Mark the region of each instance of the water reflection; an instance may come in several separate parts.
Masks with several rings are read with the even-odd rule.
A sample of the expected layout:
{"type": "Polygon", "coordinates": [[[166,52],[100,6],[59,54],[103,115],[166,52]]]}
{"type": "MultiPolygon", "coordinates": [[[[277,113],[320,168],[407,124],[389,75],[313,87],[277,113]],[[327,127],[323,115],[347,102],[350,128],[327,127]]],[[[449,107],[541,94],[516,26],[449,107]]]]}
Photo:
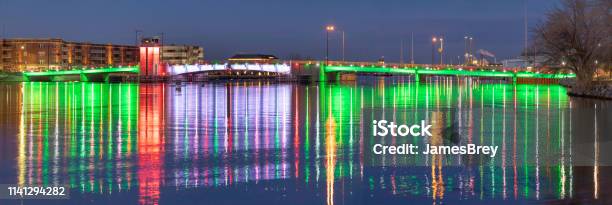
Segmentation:
{"type": "Polygon", "coordinates": [[[464,200],[476,203],[499,199],[526,202],[546,200],[592,201],[610,197],[601,194],[610,182],[609,171],[601,142],[609,140],[610,132],[600,126],[609,121],[609,115],[598,113],[610,106],[601,102],[575,102],[567,97],[564,89],[558,86],[491,84],[482,84],[476,81],[441,78],[421,85],[402,78],[372,78],[353,84],[329,84],[305,85],[258,82],[191,84],[180,86],[160,84],[28,83],[1,86],[0,95],[12,96],[0,108],[3,115],[0,128],[18,128],[3,134],[4,138],[14,136],[15,141],[2,141],[7,157],[14,161],[3,167],[15,167],[16,176],[0,175],[1,183],[34,184],[69,184],[75,191],[74,202],[84,202],[93,197],[107,199],[99,202],[154,204],[173,201],[194,190],[199,192],[188,197],[216,201],[234,201],[252,191],[261,191],[258,200],[287,202],[301,200],[316,204],[375,203],[382,201],[393,204],[410,201],[436,204],[464,200]],[[500,150],[496,158],[488,159],[475,156],[423,155],[407,157],[393,156],[375,162],[365,154],[372,148],[368,145],[375,140],[396,142],[429,143],[433,145],[474,143],[498,145],[500,150]],[[423,119],[434,125],[431,138],[396,138],[374,139],[366,131],[373,117],[411,122],[423,119]],[[222,190],[234,197],[219,195],[214,190],[222,190]],[[569,107],[589,108],[577,113],[569,107]],[[126,194],[135,197],[119,198],[126,194]],[[594,104],[601,106],[595,112],[594,104]]]}
{"type": "Polygon", "coordinates": [[[135,177],[133,173],[136,169],[133,162],[138,130],[135,126],[138,122],[138,85],[118,85],[46,83],[26,83],[21,87],[23,103],[20,109],[19,122],[17,166],[18,177],[17,184],[23,185],[32,184],[69,184],[74,188],[84,192],[111,193],[116,190],[128,189],[135,177]]]}
{"type": "Polygon", "coordinates": [[[138,120],[137,159],[138,168],[135,170],[138,177],[138,187],[139,203],[142,204],[158,203],[160,196],[160,188],[165,179],[164,174],[164,158],[166,146],[165,133],[166,127],[165,96],[166,90],[164,85],[151,85],[147,86],[141,86],[139,89],[138,107],[134,109],[138,110],[138,120]]]}

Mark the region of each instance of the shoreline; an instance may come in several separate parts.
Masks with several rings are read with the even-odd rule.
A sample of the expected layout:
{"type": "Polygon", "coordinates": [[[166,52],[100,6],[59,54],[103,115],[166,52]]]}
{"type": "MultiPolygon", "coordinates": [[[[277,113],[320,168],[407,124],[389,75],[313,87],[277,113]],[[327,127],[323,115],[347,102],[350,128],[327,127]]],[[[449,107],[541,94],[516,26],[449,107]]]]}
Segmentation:
{"type": "Polygon", "coordinates": [[[597,82],[591,87],[584,87],[576,86],[575,80],[563,80],[558,83],[567,89],[567,93],[569,96],[576,97],[591,98],[608,100],[612,100],[612,83],[608,82],[597,82]]]}

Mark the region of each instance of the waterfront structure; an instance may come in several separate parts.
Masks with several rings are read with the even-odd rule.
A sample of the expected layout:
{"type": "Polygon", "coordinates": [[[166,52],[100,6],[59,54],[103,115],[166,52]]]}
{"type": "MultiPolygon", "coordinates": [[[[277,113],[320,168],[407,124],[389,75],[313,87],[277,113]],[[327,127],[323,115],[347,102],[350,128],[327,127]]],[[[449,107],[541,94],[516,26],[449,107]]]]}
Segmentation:
{"type": "Polygon", "coordinates": [[[141,44],[139,48],[140,52],[140,75],[149,76],[165,76],[165,70],[160,61],[160,50],[161,44],[159,38],[146,38],[141,40],[141,44]]]}
{"type": "Polygon", "coordinates": [[[416,81],[420,81],[420,75],[441,76],[455,76],[478,77],[490,77],[507,78],[512,79],[512,83],[517,83],[517,79],[548,79],[556,81],[557,80],[567,78],[573,78],[577,76],[572,73],[543,73],[526,71],[488,70],[475,70],[471,69],[467,70],[459,69],[454,69],[450,67],[439,69],[433,69],[418,67],[393,68],[384,66],[380,67],[371,66],[367,67],[361,66],[344,66],[341,65],[337,66],[325,66],[321,67],[321,71],[319,77],[319,81],[325,81],[328,79],[329,75],[336,79],[340,79],[342,73],[354,74],[357,73],[373,73],[384,74],[407,75],[413,75],[416,81]]]}
{"type": "Polygon", "coordinates": [[[240,64],[236,63],[237,64],[204,64],[182,65],[168,65],[166,68],[168,75],[178,75],[200,73],[210,72],[235,71],[249,71],[254,73],[259,72],[269,73],[274,74],[282,74],[287,75],[291,74],[292,70],[291,66],[288,64],[284,64],[280,63],[276,64],[262,64],[244,63],[240,64]]]}
{"type": "Polygon", "coordinates": [[[20,72],[29,71],[31,72],[53,70],[71,70],[76,68],[91,67],[134,65],[138,64],[138,48],[134,46],[123,45],[103,44],[84,42],[70,42],[57,38],[35,39],[18,38],[16,39],[0,39],[0,71],[11,72],[20,72]]]}
{"type": "Polygon", "coordinates": [[[540,67],[544,65],[544,64],[548,59],[544,56],[532,56],[524,57],[526,56],[521,56],[516,58],[503,60],[501,61],[504,68],[518,68],[518,69],[531,71],[534,68],[540,67]]]}
{"type": "Polygon", "coordinates": [[[176,65],[179,64],[200,64],[204,63],[204,52],[203,48],[199,46],[185,45],[177,45],[171,44],[173,45],[161,45],[161,61],[166,64],[176,65]]]}
{"type": "Polygon", "coordinates": [[[166,69],[168,65],[176,65],[199,64],[204,63],[204,52],[202,47],[190,45],[164,45],[162,40],[158,37],[152,37],[150,38],[145,38],[141,40],[140,49],[141,75],[154,76],[162,76],[166,75],[166,69]]]}
{"type": "Polygon", "coordinates": [[[278,75],[309,76],[316,81],[341,80],[343,75],[374,74],[397,75],[412,75],[416,81],[420,81],[420,76],[450,76],[483,77],[489,78],[493,77],[511,79],[513,83],[541,81],[546,83],[555,82],[561,79],[568,78],[574,78],[576,75],[572,73],[557,73],[535,72],[503,69],[501,70],[493,70],[471,67],[442,67],[433,69],[428,67],[413,66],[413,67],[382,66],[374,65],[367,66],[361,65],[333,65],[325,66],[310,64],[305,66],[310,70],[319,72],[304,72],[297,62],[289,64],[285,63],[247,63],[203,64],[169,65],[159,66],[159,49],[152,49],[148,47],[141,47],[147,55],[141,55],[142,62],[139,66],[109,67],[81,70],[81,69],[57,71],[35,72],[24,72],[25,80],[30,81],[29,77],[47,77],[70,76],[79,75],[82,81],[89,81],[93,78],[103,76],[104,81],[108,81],[108,77],[114,74],[136,74],[149,77],[164,76],[169,77],[186,74],[188,75],[200,73],[220,73],[227,74],[230,72],[237,71],[235,75],[248,74],[258,75],[262,72],[269,76],[268,74],[278,75]],[[318,75],[318,80],[314,78],[318,75]]]}

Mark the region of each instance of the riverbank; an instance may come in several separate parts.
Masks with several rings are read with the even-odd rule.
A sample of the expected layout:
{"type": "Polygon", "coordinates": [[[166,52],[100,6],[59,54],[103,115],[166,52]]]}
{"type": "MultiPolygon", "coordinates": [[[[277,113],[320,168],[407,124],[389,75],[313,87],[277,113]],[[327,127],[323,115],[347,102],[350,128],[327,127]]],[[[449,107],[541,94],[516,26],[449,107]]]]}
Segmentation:
{"type": "Polygon", "coordinates": [[[567,88],[568,95],[572,96],[608,99],[612,100],[612,81],[599,81],[595,82],[593,86],[588,86],[588,87],[576,85],[575,80],[573,79],[566,80],[561,80],[559,84],[567,88]]]}
{"type": "Polygon", "coordinates": [[[23,76],[21,74],[9,73],[0,73],[0,82],[22,82],[23,80],[23,76]]]}

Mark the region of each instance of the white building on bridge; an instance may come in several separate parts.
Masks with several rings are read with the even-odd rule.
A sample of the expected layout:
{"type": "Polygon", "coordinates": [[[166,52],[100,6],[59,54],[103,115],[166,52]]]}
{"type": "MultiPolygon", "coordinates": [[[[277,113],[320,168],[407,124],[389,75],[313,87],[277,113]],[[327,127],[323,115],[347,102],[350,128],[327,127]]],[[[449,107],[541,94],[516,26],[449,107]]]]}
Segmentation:
{"type": "Polygon", "coordinates": [[[522,70],[531,70],[529,69],[534,68],[541,67],[548,59],[548,58],[544,56],[530,56],[524,57],[526,56],[520,56],[520,57],[512,59],[508,59],[504,60],[501,61],[504,68],[516,68],[522,70]]]}

